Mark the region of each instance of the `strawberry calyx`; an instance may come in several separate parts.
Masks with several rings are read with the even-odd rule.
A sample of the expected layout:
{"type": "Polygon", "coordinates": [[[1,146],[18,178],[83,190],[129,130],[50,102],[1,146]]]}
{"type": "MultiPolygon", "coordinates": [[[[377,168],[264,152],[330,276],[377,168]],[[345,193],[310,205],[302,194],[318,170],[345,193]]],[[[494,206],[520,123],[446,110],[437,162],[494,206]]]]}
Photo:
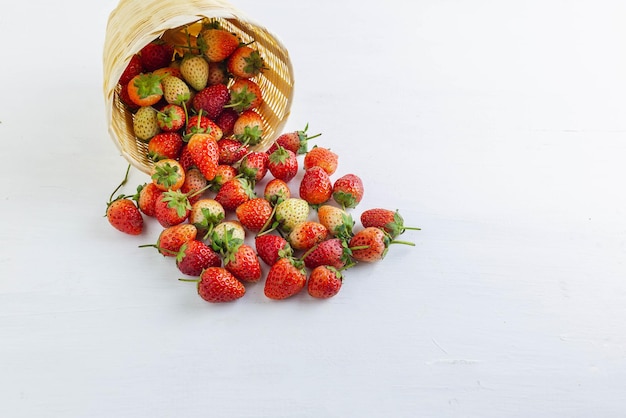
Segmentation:
{"type": "Polygon", "coordinates": [[[176,165],[172,165],[168,163],[170,162],[165,162],[165,164],[157,165],[154,166],[154,173],[151,178],[154,182],[162,185],[168,188],[176,184],[180,177],[180,176],[184,174],[179,172],[179,167],[176,165]]]}
{"type": "Polygon", "coordinates": [[[267,70],[263,59],[257,50],[253,50],[248,56],[244,58],[245,63],[244,70],[246,73],[255,75],[263,70],[267,70]]]}
{"type": "Polygon", "coordinates": [[[142,73],[137,76],[133,81],[134,85],[137,89],[138,96],[143,99],[155,95],[162,95],[163,93],[161,82],[163,76],[150,73],[142,73]]]}
{"type": "Polygon", "coordinates": [[[321,133],[316,134],[311,136],[308,136],[307,132],[309,125],[307,122],[303,130],[297,131],[297,133],[300,145],[298,149],[297,154],[306,154],[308,151],[308,141],[312,139],[316,138],[322,135],[321,133]]]}
{"type": "Polygon", "coordinates": [[[277,165],[284,164],[290,156],[290,155],[284,147],[279,145],[276,150],[269,155],[269,160],[273,163],[277,165]]]}
{"type": "Polygon", "coordinates": [[[243,134],[237,134],[233,136],[244,145],[256,145],[260,142],[262,137],[263,131],[260,127],[255,125],[256,126],[245,126],[243,134]]]}
{"type": "Polygon", "coordinates": [[[384,227],[387,233],[393,238],[394,238],[403,233],[407,230],[422,230],[418,227],[410,227],[404,225],[404,220],[400,214],[399,215],[399,210],[396,210],[394,214],[393,221],[387,223],[384,227]]]}
{"type": "Polygon", "coordinates": [[[247,86],[245,86],[240,90],[231,92],[231,99],[230,103],[224,106],[224,108],[232,108],[240,113],[250,108],[252,104],[257,97],[254,93],[248,90],[247,86]]]}

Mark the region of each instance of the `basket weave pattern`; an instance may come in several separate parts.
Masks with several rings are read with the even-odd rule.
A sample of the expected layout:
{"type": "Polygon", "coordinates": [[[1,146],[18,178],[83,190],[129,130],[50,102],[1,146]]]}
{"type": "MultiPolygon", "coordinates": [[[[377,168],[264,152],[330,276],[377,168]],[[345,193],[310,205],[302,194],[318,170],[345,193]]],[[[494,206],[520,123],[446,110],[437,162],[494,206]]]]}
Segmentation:
{"type": "Polygon", "coordinates": [[[253,148],[263,150],[269,148],[272,142],[282,131],[290,112],[294,88],[293,70],[288,52],[282,43],[265,28],[244,15],[227,2],[219,0],[121,0],[117,7],[110,15],[106,31],[103,58],[104,93],[109,134],[123,156],[135,167],[146,173],[150,171],[152,164],[147,155],[147,143],[137,139],[133,132],[133,115],[119,99],[119,78],[133,55],[140,51],[143,46],[160,37],[166,38],[180,36],[187,32],[192,33],[200,27],[203,20],[209,19],[218,21],[223,28],[234,33],[245,43],[254,41],[254,46],[263,57],[267,70],[254,78],[263,93],[263,104],[257,110],[264,122],[263,140],[253,148]]]}

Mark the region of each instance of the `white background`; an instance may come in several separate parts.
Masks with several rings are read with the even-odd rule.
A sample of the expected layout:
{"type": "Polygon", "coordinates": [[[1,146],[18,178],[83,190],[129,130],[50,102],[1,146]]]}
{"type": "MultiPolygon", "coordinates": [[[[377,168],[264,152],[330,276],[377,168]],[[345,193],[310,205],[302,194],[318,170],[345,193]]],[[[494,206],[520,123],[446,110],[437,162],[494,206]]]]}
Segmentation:
{"type": "MultiPolygon", "coordinates": [[[[338,175],[353,172],[363,177],[367,194],[353,216],[370,207],[399,208],[407,223],[423,230],[402,235],[417,246],[394,246],[382,262],[349,269],[341,293],[329,301],[316,301],[304,294],[279,303],[264,298],[261,285],[249,286],[245,298],[228,305],[211,305],[198,298],[193,285],[177,282],[179,275],[171,261],[137,245],[155,242],[159,228],[149,221],[144,236],[130,237],[116,232],[103,217],[106,201],[127,167],[107,133],[102,88],[102,49],[107,19],[116,1],[37,1],[5,3],[0,18],[2,49],[0,108],[3,177],[0,199],[0,417],[582,417],[624,417],[626,374],[626,163],[626,3],[616,0],[440,1],[238,1],[233,4],[279,36],[290,51],[296,77],[296,96],[286,130],[300,130],[308,121],[311,133],[323,132],[316,142],[340,154],[338,175]]],[[[147,180],[145,174],[133,170],[126,192],[147,180]]]]}

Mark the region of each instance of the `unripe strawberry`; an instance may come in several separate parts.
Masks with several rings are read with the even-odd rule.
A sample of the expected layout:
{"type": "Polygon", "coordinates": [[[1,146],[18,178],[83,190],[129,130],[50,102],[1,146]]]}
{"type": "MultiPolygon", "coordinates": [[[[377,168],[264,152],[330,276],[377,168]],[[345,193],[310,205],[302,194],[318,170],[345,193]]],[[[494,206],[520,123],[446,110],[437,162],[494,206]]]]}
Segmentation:
{"type": "Polygon", "coordinates": [[[195,55],[187,55],[182,60],[180,66],[180,71],[184,79],[191,87],[197,91],[204,89],[207,85],[209,74],[209,64],[203,56],[195,55]]]}
{"type": "Polygon", "coordinates": [[[160,131],[157,120],[157,110],[150,106],[144,106],[139,108],[133,117],[133,130],[136,137],[144,141],[148,141],[160,131]]]}
{"type": "Polygon", "coordinates": [[[307,220],[310,212],[310,206],[305,200],[298,198],[289,198],[275,206],[275,219],[279,222],[279,226],[282,231],[289,232],[297,225],[307,220]]]}
{"type": "Polygon", "coordinates": [[[169,75],[162,79],[161,82],[163,90],[163,96],[167,103],[181,105],[181,104],[189,102],[191,96],[190,90],[188,85],[181,79],[177,77],[169,75]]]}

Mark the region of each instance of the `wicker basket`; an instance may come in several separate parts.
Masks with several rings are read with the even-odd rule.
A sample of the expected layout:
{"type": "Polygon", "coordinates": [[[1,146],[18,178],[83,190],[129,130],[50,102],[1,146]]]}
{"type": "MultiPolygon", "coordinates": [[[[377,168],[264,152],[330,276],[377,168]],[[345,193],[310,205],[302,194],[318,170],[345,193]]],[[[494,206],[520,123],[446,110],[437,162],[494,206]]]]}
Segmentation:
{"type": "Polygon", "coordinates": [[[119,4],[110,14],[106,30],[103,57],[104,94],[106,105],[106,118],[110,135],[123,156],[134,166],[144,172],[149,173],[152,163],[147,156],[147,144],[136,139],[133,133],[132,115],[119,100],[119,91],[118,80],[134,54],[140,51],[143,46],[160,37],[173,37],[184,34],[186,30],[192,33],[201,27],[201,21],[208,18],[216,20],[226,29],[238,35],[243,42],[255,40],[254,44],[264,58],[267,69],[254,79],[262,89],[264,102],[258,110],[265,122],[263,140],[254,148],[263,150],[268,148],[276,137],[281,133],[290,111],[294,86],[293,70],[287,50],[280,41],[265,28],[247,17],[224,0],[120,0],[119,4]]]}

